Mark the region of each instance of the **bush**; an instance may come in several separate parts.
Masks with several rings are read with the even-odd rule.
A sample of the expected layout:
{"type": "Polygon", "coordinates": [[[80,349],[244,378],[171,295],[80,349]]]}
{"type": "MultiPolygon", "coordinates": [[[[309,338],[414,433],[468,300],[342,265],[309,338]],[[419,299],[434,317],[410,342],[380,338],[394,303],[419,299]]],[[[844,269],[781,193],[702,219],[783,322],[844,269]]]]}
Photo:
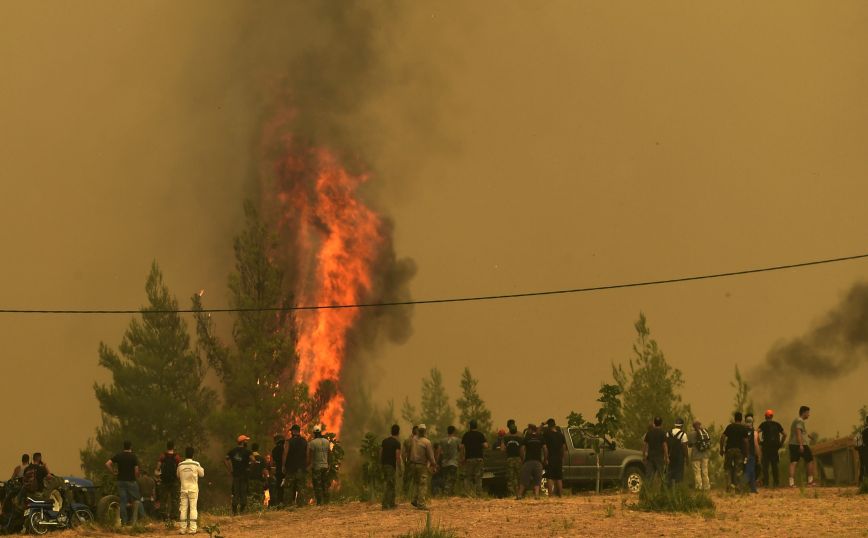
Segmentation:
{"type": "Polygon", "coordinates": [[[455,538],[458,536],[454,531],[442,528],[438,525],[432,528],[431,517],[430,513],[426,515],[426,522],[424,528],[421,530],[400,535],[399,538],[455,538]]]}
{"type": "Polygon", "coordinates": [[[671,486],[661,485],[658,481],[650,484],[646,483],[640,491],[637,503],[631,507],[636,510],[656,512],[678,512],[687,513],[704,512],[713,513],[715,509],[714,502],[706,492],[692,489],[683,484],[671,486]]]}

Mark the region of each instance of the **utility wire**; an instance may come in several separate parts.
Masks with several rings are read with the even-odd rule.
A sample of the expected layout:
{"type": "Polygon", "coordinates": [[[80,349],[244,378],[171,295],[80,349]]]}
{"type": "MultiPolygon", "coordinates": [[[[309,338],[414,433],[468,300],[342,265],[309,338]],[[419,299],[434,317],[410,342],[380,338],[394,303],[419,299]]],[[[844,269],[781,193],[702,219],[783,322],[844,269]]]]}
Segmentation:
{"type": "Polygon", "coordinates": [[[579,288],[537,291],[520,293],[401,301],[368,303],[329,305],[302,305],[286,307],[244,308],[218,308],[162,310],[140,309],[116,309],[96,310],[74,309],[21,309],[1,308],[0,314],[66,314],[73,315],[98,314],[178,313],[193,313],[197,312],[208,313],[300,311],[308,310],[386,307],[488,301],[571,294],[660,285],[713,279],[792,269],[857,260],[868,258],[868,253],[856,255],[766,267],[727,272],[625,283],[613,284],[579,288]]]}

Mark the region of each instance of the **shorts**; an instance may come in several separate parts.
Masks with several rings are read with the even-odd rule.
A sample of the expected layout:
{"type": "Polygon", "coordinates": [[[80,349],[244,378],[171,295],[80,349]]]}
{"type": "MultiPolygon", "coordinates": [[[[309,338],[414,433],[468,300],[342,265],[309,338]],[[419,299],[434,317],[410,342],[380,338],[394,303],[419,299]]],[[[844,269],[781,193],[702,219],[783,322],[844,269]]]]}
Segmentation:
{"type": "Polygon", "coordinates": [[[556,462],[552,461],[546,468],[546,478],[550,480],[563,480],[563,462],[560,460],[556,462]]]}
{"type": "Polygon", "coordinates": [[[813,462],[813,456],[810,449],[809,445],[804,445],[804,452],[800,451],[799,445],[794,445],[790,444],[789,447],[789,458],[791,463],[798,462],[801,458],[807,463],[813,462]]]}
{"type": "Polygon", "coordinates": [[[538,461],[533,460],[531,461],[526,461],[523,465],[521,471],[521,484],[526,488],[538,487],[541,483],[543,468],[542,463],[538,461]]]}

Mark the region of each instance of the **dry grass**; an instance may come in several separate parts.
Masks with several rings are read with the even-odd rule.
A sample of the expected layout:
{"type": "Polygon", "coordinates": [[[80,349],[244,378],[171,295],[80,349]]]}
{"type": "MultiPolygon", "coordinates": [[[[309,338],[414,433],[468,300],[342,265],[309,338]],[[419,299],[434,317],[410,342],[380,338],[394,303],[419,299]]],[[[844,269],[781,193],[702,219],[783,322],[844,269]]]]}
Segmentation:
{"type": "MultiPolygon", "coordinates": [[[[857,489],[817,488],[804,492],[787,489],[764,491],[757,495],[712,495],[718,511],[712,516],[637,512],[627,507],[636,500],[636,496],[611,494],[599,496],[588,494],[536,501],[448,499],[431,501],[431,519],[434,525],[453,531],[458,537],[537,536],[705,536],[750,534],[755,537],[770,536],[868,536],[868,516],[864,496],[855,495],[857,489]]],[[[218,523],[224,538],[249,538],[265,536],[321,535],[353,537],[406,535],[424,528],[426,515],[406,504],[393,511],[382,512],[376,504],[354,502],[319,508],[315,507],[234,518],[203,515],[204,524],[218,523]]],[[[146,536],[177,536],[176,531],[170,533],[156,524],[146,536]]],[[[56,533],[60,536],[73,534],[106,537],[108,532],[90,530],[77,533],[56,533]]]]}

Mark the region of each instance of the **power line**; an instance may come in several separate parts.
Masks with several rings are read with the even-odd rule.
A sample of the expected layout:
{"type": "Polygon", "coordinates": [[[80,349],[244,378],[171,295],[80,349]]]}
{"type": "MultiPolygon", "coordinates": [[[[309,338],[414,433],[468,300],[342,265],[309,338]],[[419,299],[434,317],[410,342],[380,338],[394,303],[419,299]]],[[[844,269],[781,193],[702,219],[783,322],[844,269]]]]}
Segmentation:
{"type": "MultiPolygon", "coordinates": [[[[300,305],[288,307],[248,308],[211,308],[199,310],[189,309],[163,310],[144,310],[148,313],[193,313],[197,312],[210,313],[299,311],[329,309],[368,308],[488,301],[581,293],[670,284],[730,277],[800,268],[863,259],[868,258],[868,253],[856,255],[735,271],[653,280],[567,289],[537,291],[520,293],[430,299],[387,302],[329,305],[300,305]]],[[[81,309],[18,309],[2,308],[0,314],[64,314],[73,315],[96,314],[135,314],[142,313],[143,309],[107,309],[103,310],[81,309]]]]}

